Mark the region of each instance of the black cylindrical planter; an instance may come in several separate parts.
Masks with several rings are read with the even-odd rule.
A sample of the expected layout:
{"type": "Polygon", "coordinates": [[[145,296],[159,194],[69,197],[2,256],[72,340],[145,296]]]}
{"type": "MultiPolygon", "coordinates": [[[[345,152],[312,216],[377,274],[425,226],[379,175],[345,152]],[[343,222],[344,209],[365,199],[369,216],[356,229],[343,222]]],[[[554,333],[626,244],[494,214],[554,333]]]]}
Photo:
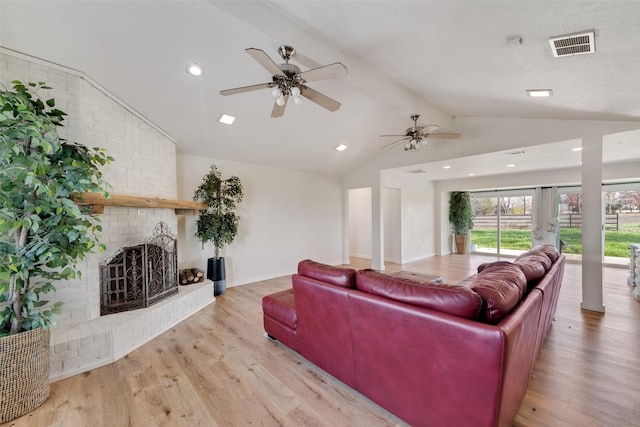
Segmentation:
{"type": "Polygon", "coordinates": [[[214,296],[220,295],[224,293],[226,289],[226,280],[225,269],[224,256],[219,258],[209,258],[207,266],[207,278],[213,281],[214,285],[214,296]]]}

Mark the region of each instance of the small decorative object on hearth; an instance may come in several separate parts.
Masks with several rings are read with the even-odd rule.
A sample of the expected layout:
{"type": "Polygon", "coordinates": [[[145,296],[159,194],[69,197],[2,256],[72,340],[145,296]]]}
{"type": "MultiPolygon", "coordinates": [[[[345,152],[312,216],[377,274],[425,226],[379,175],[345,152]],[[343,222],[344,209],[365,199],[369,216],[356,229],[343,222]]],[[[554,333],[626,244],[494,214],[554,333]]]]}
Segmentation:
{"type": "Polygon", "coordinates": [[[199,217],[196,224],[197,228],[196,235],[203,245],[210,242],[214,244],[214,257],[208,259],[207,272],[207,278],[214,282],[214,295],[221,295],[226,291],[225,258],[220,256],[220,251],[224,245],[231,244],[237,235],[239,218],[235,211],[237,203],[241,203],[243,196],[243,189],[240,179],[235,176],[222,180],[220,171],[213,164],[194,194],[194,200],[206,203],[208,206],[207,210],[200,211],[199,217]]]}
{"type": "Polygon", "coordinates": [[[469,192],[451,192],[449,206],[449,220],[452,225],[458,254],[466,254],[469,243],[469,234],[474,225],[473,220],[473,212],[470,194],[469,192]]]}
{"type": "Polygon", "coordinates": [[[82,212],[72,198],[73,193],[99,192],[106,196],[100,168],[112,160],[102,149],[89,150],[85,146],[67,141],[59,137],[57,129],[62,123],[66,114],[56,108],[54,99],[42,100],[39,94],[51,88],[42,82],[24,84],[19,81],[12,81],[13,91],[0,85],[0,354],[0,424],[21,416],[42,404],[49,396],[49,328],[61,310],[62,302],[51,303],[43,299],[45,295],[55,291],[54,282],[78,278],[77,262],[96,248],[103,249],[96,235],[101,229],[97,217],[82,212]]]}

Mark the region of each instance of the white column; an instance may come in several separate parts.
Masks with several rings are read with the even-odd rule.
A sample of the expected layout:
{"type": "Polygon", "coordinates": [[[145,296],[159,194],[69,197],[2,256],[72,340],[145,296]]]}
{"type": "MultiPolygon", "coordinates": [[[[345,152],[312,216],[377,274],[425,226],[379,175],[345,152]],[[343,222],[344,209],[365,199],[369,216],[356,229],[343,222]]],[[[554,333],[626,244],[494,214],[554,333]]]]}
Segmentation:
{"type": "Polygon", "coordinates": [[[582,168],[581,172],[582,178],[582,297],[581,308],[604,313],[602,282],[603,282],[603,218],[602,189],[602,150],[603,144],[601,135],[590,135],[582,138],[582,168]]]}
{"type": "Polygon", "coordinates": [[[383,220],[382,189],[380,181],[379,179],[371,189],[372,211],[372,253],[371,268],[375,270],[379,270],[383,271],[385,269],[384,260],[384,241],[383,220]]]}
{"type": "Polygon", "coordinates": [[[349,255],[350,251],[349,242],[349,190],[344,188],[343,187],[342,210],[342,237],[343,241],[342,248],[342,264],[350,264],[350,259],[349,255]]]}

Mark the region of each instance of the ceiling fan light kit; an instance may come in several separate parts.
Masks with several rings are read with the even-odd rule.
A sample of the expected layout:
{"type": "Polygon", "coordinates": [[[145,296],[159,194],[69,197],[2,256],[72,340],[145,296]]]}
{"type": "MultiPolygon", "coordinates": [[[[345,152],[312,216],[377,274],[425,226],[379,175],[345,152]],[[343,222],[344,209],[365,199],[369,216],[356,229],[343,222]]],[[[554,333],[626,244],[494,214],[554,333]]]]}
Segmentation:
{"type": "Polygon", "coordinates": [[[249,55],[272,74],[272,82],[219,91],[223,96],[263,89],[271,87],[271,94],[276,98],[271,117],[277,118],[282,116],[289,98],[292,97],[294,104],[302,104],[302,96],[330,111],[335,111],[340,108],[340,103],[307,86],[308,82],[342,76],[347,74],[347,68],[339,62],[309,70],[303,72],[297,65],[288,62],[295,53],[295,49],[287,44],[279,47],[278,52],[285,62],[277,65],[263,50],[252,48],[244,49],[249,55]]]}
{"type": "Polygon", "coordinates": [[[421,116],[418,114],[414,114],[409,117],[414,123],[412,127],[407,128],[404,135],[381,135],[381,137],[401,137],[403,138],[381,147],[384,149],[392,147],[399,143],[404,142],[403,146],[405,151],[418,150],[422,146],[426,146],[428,143],[427,138],[456,139],[460,137],[460,133],[434,133],[434,131],[440,128],[435,125],[425,125],[427,126],[418,125],[418,121],[421,116]]]}

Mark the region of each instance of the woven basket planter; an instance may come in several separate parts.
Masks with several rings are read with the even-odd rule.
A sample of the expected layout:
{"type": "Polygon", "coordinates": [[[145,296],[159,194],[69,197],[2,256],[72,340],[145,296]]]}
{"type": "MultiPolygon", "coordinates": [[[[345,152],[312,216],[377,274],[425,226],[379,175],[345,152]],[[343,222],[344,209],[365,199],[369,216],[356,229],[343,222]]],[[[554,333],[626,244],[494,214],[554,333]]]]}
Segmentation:
{"type": "Polygon", "coordinates": [[[0,338],[0,423],[5,423],[21,416],[35,409],[47,400],[50,391],[49,380],[50,373],[49,356],[49,331],[40,328],[0,338]]]}

